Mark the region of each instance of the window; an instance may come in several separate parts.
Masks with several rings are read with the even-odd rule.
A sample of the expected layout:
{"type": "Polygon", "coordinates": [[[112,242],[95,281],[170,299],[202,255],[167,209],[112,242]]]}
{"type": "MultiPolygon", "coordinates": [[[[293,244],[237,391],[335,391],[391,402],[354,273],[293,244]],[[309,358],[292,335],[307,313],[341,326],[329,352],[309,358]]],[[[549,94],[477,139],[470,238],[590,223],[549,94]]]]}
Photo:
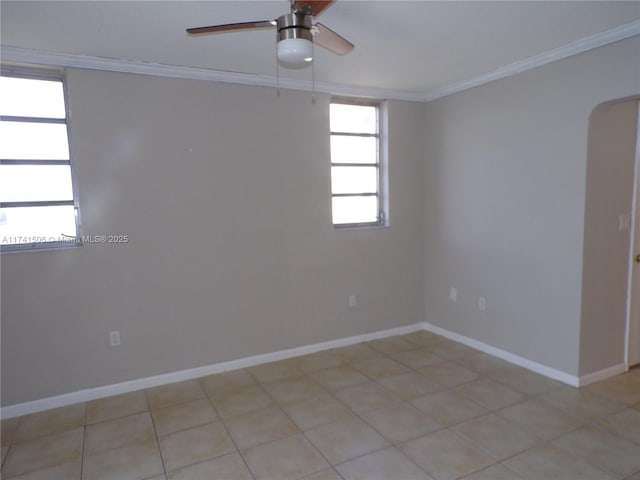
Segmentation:
{"type": "Polygon", "coordinates": [[[385,218],[382,203],[380,157],[380,136],[379,105],[371,103],[356,103],[347,101],[333,100],[330,105],[331,184],[332,192],[332,221],[335,226],[362,226],[385,225],[385,218]]]}
{"type": "Polygon", "coordinates": [[[72,180],[64,91],[62,79],[50,77],[0,76],[0,179],[0,246],[3,251],[67,245],[75,243],[77,236],[77,219],[72,180]]]}

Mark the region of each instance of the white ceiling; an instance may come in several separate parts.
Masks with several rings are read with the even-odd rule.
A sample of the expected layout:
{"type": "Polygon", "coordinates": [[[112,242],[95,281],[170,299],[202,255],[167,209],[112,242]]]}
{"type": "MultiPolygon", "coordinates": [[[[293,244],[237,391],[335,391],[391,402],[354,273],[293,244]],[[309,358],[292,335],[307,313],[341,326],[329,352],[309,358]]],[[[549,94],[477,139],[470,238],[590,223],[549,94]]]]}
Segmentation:
{"type": "MultiPolygon", "coordinates": [[[[640,20],[640,2],[594,1],[510,1],[506,2],[464,1],[366,1],[338,0],[320,15],[318,20],[354,43],[357,48],[342,58],[317,47],[315,66],[316,81],[354,87],[376,88],[419,95],[472,79],[505,66],[640,20]]],[[[53,1],[1,0],[1,45],[23,48],[252,74],[275,77],[275,30],[244,31],[196,37],[187,36],[184,28],[214,24],[273,19],[288,11],[289,1],[53,1]]],[[[307,81],[311,75],[310,69],[298,70],[280,69],[280,77],[307,81]]]]}

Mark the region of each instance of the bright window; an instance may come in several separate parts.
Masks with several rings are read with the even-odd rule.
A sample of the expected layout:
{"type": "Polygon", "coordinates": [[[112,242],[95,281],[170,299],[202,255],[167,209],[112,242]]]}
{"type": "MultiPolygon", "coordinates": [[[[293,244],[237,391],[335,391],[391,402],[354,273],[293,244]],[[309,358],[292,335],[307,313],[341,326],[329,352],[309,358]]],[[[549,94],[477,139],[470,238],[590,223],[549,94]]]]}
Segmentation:
{"type": "Polygon", "coordinates": [[[64,91],[62,78],[36,77],[0,76],[0,246],[3,251],[75,244],[77,236],[77,212],[72,179],[64,91]]]}
{"type": "Polygon", "coordinates": [[[380,146],[379,105],[371,103],[354,103],[346,101],[333,100],[330,105],[331,186],[332,190],[332,221],[335,226],[360,226],[383,225],[385,221],[381,198],[381,173],[379,155],[380,146]]]}

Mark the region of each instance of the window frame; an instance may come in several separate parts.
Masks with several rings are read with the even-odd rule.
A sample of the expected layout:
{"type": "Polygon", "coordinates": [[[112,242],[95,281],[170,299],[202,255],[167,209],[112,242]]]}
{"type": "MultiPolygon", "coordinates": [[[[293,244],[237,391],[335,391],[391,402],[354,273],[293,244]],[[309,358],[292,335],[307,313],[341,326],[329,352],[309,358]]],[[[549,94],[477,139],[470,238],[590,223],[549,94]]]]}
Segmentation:
{"type": "Polygon", "coordinates": [[[330,106],[334,104],[375,107],[376,115],[376,133],[364,133],[335,131],[329,130],[329,141],[335,136],[347,137],[376,138],[376,163],[348,162],[335,162],[330,157],[330,170],[334,167],[376,167],[376,192],[346,193],[337,194],[333,193],[333,186],[331,182],[332,218],[333,215],[333,198],[358,197],[376,197],[377,203],[377,220],[371,222],[335,223],[331,222],[334,228],[339,229],[382,227],[388,226],[386,211],[386,169],[383,145],[383,101],[379,100],[341,97],[331,97],[330,106]]]}
{"type": "Polygon", "coordinates": [[[0,121],[48,124],[61,124],[66,125],[66,137],[68,145],[69,158],[65,160],[61,159],[18,159],[0,158],[0,165],[62,165],[69,166],[72,194],[72,200],[28,201],[22,201],[0,202],[0,208],[63,206],[73,206],[76,237],[71,237],[67,240],[9,244],[0,243],[0,253],[49,250],[81,246],[83,242],[80,233],[80,215],[77,185],[74,166],[71,136],[71,123],[67,83],[64,71],[56,69],[46,70],[35,68],[18,68],[2,65],[0,69],[0,76],[15,78],[58,82],[62,84],[65,118],[56,118],[6,115],[0,115],[0,121]]]}

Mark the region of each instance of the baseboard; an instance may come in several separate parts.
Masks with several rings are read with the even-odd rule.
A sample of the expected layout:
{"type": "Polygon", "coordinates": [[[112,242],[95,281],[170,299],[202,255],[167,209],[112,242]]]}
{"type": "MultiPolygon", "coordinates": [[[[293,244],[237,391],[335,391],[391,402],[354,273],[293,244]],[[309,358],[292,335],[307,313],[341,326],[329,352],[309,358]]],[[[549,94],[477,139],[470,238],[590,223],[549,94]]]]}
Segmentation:
{"type": "Polygon", "coordinates": [[[76,391],[64,394],[12,405],[0,408],[0,418],[4,419],[38,412],[73,404],[168,384],[191,379],[290,358],[377,339],[409,333],[425,329],[423,322],[410,325],[313,344],[209,365],[134,380],[125,382],[76,391]]]}
{"type": "Polygon", "coordinates": [[[429,323],[424,322],[425,329],[452,340],[466,345],[483,352],[499,358],[537,373],[572,386],[577,387],[581,386],[581,378],[536,362],[490,345],[475,339],[450,331],[429,323]]]}
{"type": "Polygon", "coordinates": [[[600,370],[579,377],[579,386],[582,387],[590,384],[596,382],[624,373],[627,369],[626,365],[623,363],[600,370]]]}

